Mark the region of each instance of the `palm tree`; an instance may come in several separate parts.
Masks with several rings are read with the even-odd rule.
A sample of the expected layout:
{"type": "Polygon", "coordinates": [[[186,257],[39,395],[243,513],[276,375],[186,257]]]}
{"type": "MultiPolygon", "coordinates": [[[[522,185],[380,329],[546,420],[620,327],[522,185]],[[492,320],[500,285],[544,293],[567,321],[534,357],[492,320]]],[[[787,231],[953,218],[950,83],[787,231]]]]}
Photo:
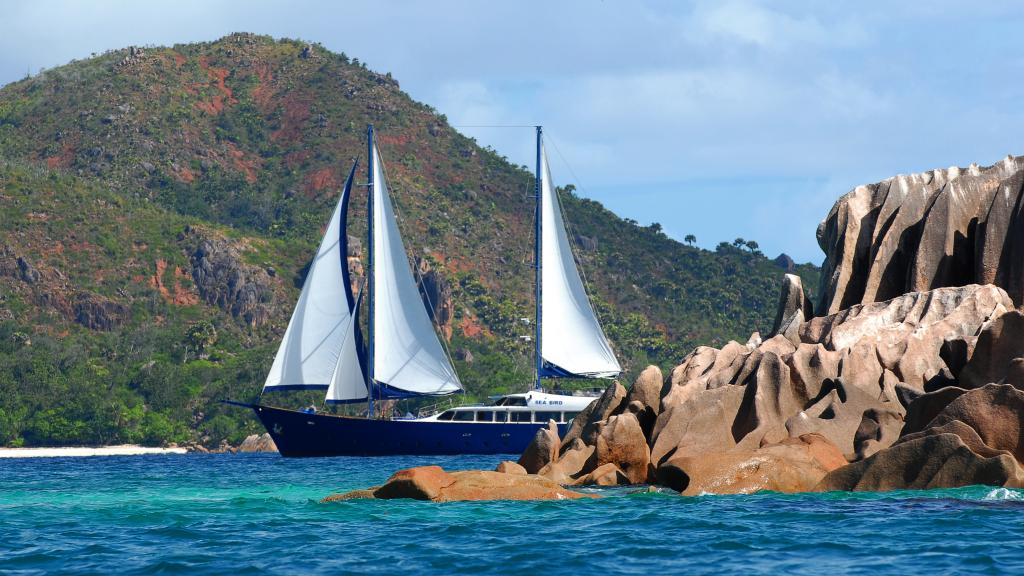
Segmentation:
{"type": "Polygon", "coordinates": [[[684,239],[685,240],[683,241],[692,246],[697,240],[697,238],[692,234],[687,234],[684,239]]]}

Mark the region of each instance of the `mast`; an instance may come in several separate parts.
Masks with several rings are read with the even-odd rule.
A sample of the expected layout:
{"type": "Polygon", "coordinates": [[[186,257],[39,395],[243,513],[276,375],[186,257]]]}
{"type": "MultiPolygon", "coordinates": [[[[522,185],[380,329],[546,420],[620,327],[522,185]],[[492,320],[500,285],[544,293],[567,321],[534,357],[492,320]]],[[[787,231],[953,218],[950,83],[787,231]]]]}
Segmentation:
{"type": "Polygon", "coordinates": [[[536,379],[533,388],[538,391],[542,390],[541,374],[543,361],[541,344],[542,304],[542,199],[542,157],[542,126],[536,126],[537,148],[536,170],[535,181],[535,197],[536,201],[535,216],[535,341],[535,346],[536,379]]]}
{"type": "Polygon", "coordinates": [[[368,157],[367,203],[368,237],[367,265],[368,292],[367,296],[368,310],[367,337],[367,418],[372,419],[374,415],[373,397],[375,389],[374,382],[375,377],[374,372],[374,272],[374,205],[373,201],[374,193],[374,174],[376,167],[374,160],[374,136],[373,125],[369,124],[367,129],[368,157]]]}

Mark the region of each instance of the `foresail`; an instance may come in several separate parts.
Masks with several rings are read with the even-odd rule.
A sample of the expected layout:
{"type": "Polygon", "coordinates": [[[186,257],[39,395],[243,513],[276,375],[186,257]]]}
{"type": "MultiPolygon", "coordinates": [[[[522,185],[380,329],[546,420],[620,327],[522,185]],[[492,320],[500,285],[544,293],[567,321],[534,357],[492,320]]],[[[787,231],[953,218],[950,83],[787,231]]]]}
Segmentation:
{"type": "Polygon", "coordinates": [[[461,390],[461,384],[442,346],[418,291],[398,228],[378,152],[374,146],[372,159],[374,206],[373,222],[374,276],[373,325],[373,376],[380,387],[375,397],[390,397],[447,394],[461,390]]]}
{"type": "Polygon", "coordinates": [[[351,311],[354,305],[347,273],[347,237],[345,224],[349,197],[355,170],[353,166],[315,257],[311,264],[299,298],[265,383],[264,391],[288,389],[325,389],[331,385],[342,349],[344,332],[352,317],[351,311]]]}
{"type": "Polygon", "coordinates": [[[362,297],[361,292],[359,297],[343,333],[343,339],[338,361],[326,395],[326,404],[340,404],[366,401],[367,397],[366,380],[363,363],[363,352],[359,334],[358,316],[362,297]]]}
{"type": "Polygon", "coordinates": [[[541,147],[541,187],[542,217],[541,254],[542,260],[541,353],[544,364],[543,377],[614,377],[622,371],[591,306],[575,263],[556,191],[552,183],[546,153],[541,147]]]}

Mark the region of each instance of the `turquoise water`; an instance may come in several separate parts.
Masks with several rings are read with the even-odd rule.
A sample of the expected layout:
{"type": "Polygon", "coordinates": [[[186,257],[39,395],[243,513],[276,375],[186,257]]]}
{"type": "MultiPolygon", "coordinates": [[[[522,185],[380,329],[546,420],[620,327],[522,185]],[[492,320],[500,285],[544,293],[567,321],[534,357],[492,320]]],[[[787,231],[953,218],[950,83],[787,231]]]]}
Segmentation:
{"type": "Polygon", "coordinates": [[[192,455],[48,459],[0,460],[0,574],[74,573],[183,574],[405,573],[420,574],[483,573],[550,574],[630,573],[897,574],[1024,573],[1024,491],[976,487],[943,491],[866,494],[715,496],[687,498],[666,494],[642,494],[626,489],[605,490],[606,499],[591,501],[452,503],[440,505],[413,501],[353,501],[319,505],[318,500],[331,493],[378,484],[397,468],[436,463],[448,469],[493,468],[496,457],[358,458],[287,460],[274,455],[192,455]]]}

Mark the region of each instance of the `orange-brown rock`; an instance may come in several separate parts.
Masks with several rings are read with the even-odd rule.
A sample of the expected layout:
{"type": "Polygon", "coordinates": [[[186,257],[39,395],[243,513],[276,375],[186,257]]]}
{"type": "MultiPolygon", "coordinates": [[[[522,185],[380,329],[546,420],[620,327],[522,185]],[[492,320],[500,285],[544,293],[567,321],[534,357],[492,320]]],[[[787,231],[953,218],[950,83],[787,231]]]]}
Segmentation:
{"type": "Polygon", "coordinates": [[[526,475],[527,473],[526,469],[517,463],[510,461],[501,461],[495,469],[496,472],[509,474],[522,475],[526,475]]]}
{"type": "Polygon", "coordinates": [[[548,464],[557,460],[559,449],[561,443],[558,434],[557,424],[550,419],[547,426],[538,430],[533,440],[520,457],[518,463],[530,474],[535,474],[548,464]]]}
{"type": "Polygon", "coordinates": [[[367,498],[385,499],[406,498],[439,502],[495,500],[559,500],[598,497],[568,490],[549,479],[534,475],[509,474],[498,472],[473,470],[448,473],[437,466],[425,466],[398,471],[383,485],[377,488],[350,492],[326,497],[322,502],[367,498]]]}
{"type": "Polygon", "coordinates": [[[586,485],[607,486],[626,485],[632,483],[623,471],[618,468],[614,463],[607,463],[598,467],[593,471],[577,480],[576,485],[586,485]]]}
{"type": "Polygon", "coordinates": [[[595,446],[586,446],[581,439],[577,438],[569,448],[559,456],[558,460],[545,465],[537,474],[546,477],[560,484],[573,484],[579,476],[583,475],[596,467],[596,459],[594,458],[595,446]]]}
{"type": "Polygon", "coordinates": [[[846,462],[839,450],[821,437],[809,436],[801,439],[790,439],[782,443],[767,445],[755,450],[738,449],[720,454],[706,454],[696,457],[682,457],[672,458],[657,468],[658,482],[679,491],[684,495],[717,494],[743,494],[761,491],[796,492],[811,491],[828,472],[846,462]]]}
{"type": "Polygon", "coordinates": [[[640,424],[646,438],[650,438],[651,432],[656,419],[661,410],[661,399],[664,382],[662,373],[659,367],[651,365],[641,372],[630,389],[625,400],[628,410],[635,414],[640,424]]]}
{"type": "Polygon", "coordinates": [[[611,383],[598,399],[590,404],[574,418],[562,441],[561,450],[568,449],[576,438],[581,438],[587,445],[595,445],[599,424],[607,420],[609,416],[620,411],[625,406],[626,390],[618,381],[611,383]]]}
{"type": "Polygon", "coordinates": [[[647,481],[650,452],[647,442],[636,416],[629,412],[614,416],[601,429],[596,442],[596,463],[598,467],[610,463],[615,464],[625,475],[631,484],[639,484],[647,481]]]}

